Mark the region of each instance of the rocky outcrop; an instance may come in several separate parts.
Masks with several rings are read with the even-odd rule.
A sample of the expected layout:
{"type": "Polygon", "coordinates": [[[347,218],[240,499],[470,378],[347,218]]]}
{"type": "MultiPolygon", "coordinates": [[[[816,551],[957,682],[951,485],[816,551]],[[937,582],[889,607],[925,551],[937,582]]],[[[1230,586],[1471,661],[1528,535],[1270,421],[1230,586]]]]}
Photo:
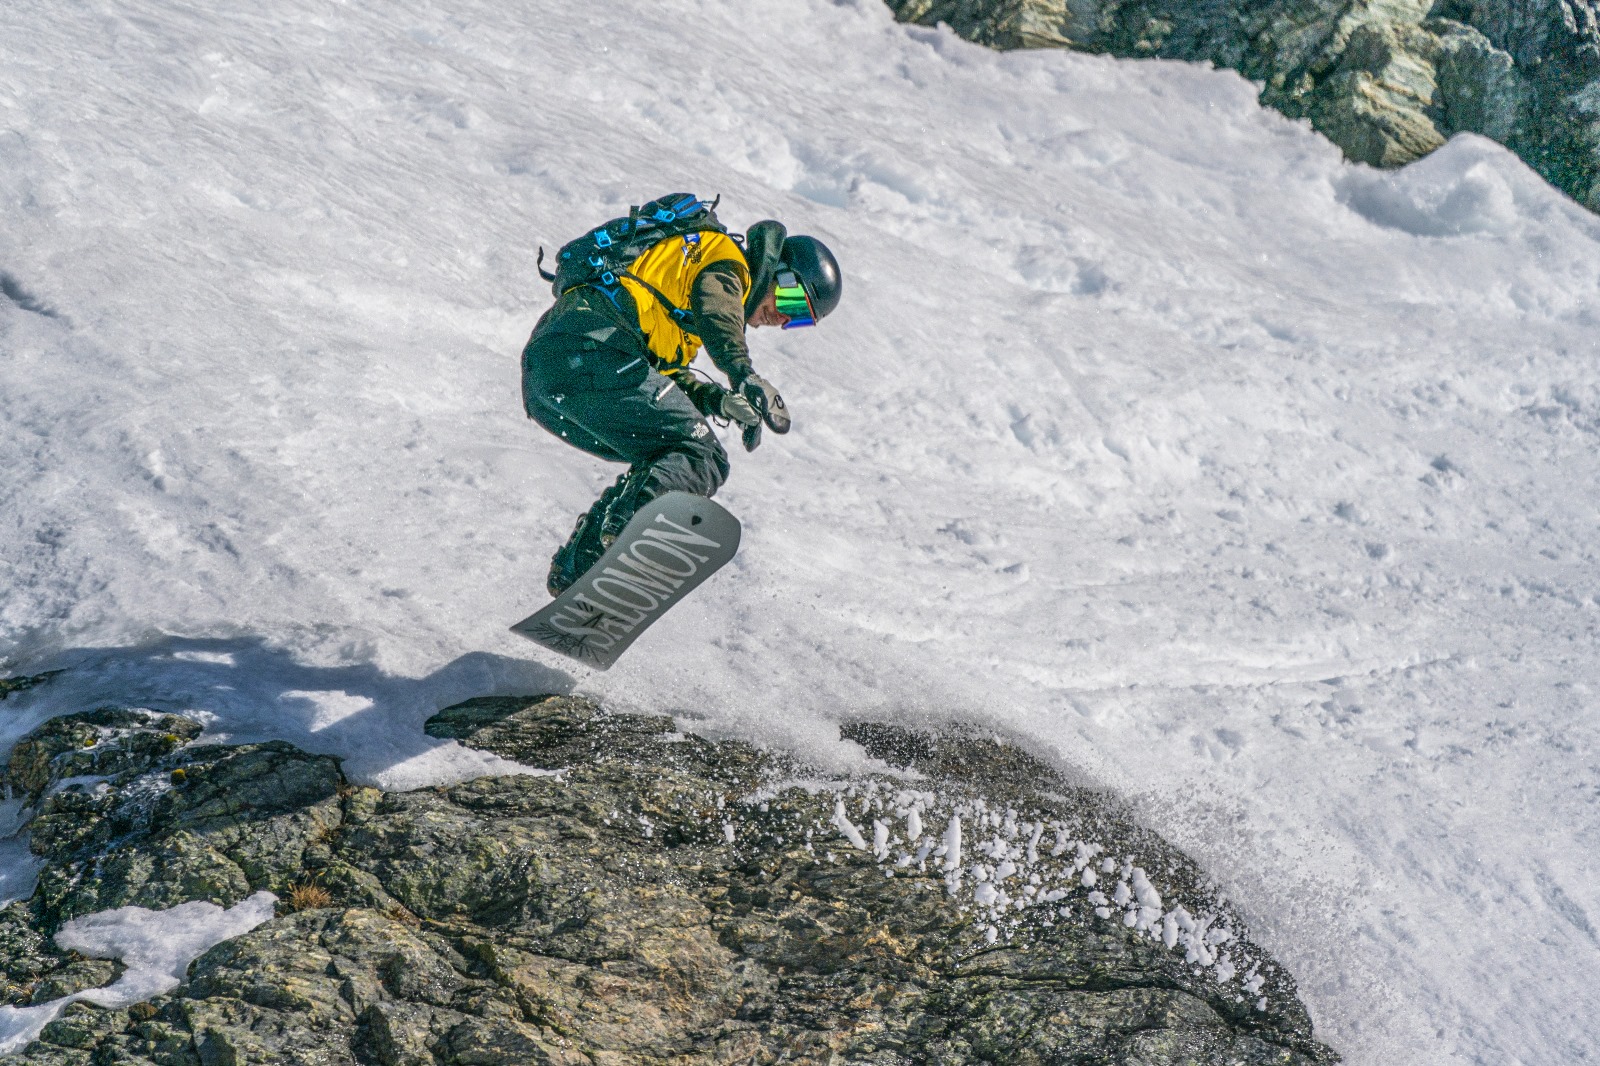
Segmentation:
{"type": "Polygon", "coordinates": [[[25,691],[44,683],[61,671],[51,671],[43,674],[27,676],[17,676],[0,678],[0,701],[4,700],[11,694],[25,691]]]}
{"type": "Polygon", "coordinates": [[[346,783],[334,760],[275,743],[229,747],[192,744],[193,724],[144,711],[98,711],[47,722],[13,752],[7,782],[36,802],[32,844],[46,865],[33,899],[0,912],[0,962],[10,1003],[39,1003],[115,977],[117,964],[63,953],[50,938],[66,919],[102,908],[204,900],[228,906],[263,888],[280,895],[279,917],[200,956],[175,991],[121,1011],[74,1002],[17,1059],[32,1064],[358,1063],[362,1065],[777,1063],[1327,1063],[1335,1057],[1315,1041],[1290,977],[1249,940],[1239,918],[1189,862],[1098,794],[1071,786],[1017,748],[993,737],[860,724],[847,730],[886,770],[846,781],[824,779],[780,754],[678,733],[671,718],[607,713],[581,698],[475,699],[435,715],[428,731],[517,760],[531,772],[390,795],[346,783]]]}
{"type": "Polygon", "coordinates": [[[931,25],[942,21],[967,38],[1000,48],[1064,47],[1125,57],[1158,57],[1209,62],[1236,70],[1263,85],[1262,103],[1311,122],[1355,160],[1389,168],[1416,160],[1459,132],[1479,133],[1507,145],[1547,179],[1592,210],[1600,211],[1600,0],[886,0],[899,19],[931,25]]]}

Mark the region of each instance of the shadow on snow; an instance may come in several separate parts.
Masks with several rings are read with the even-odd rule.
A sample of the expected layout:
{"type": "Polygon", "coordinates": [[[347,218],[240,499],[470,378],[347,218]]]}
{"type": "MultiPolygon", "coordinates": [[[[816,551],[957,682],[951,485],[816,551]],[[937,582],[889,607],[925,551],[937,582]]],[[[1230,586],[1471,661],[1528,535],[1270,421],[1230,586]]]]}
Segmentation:
{"type": "Polygon", "coordinates": [[[0,703],[0,759],[29,731],[48,718],[106,706],[134,707],[188,715],[206,724],[205,739],[239,744],[279,738],[308,751],[338,755],[352,780],[391,789],[413,788],[493,772],[504,764],[490,756],[424,735],[423,721],[442,708],[475,696],[570,692],[573,677],[534,662],[483,653],[468,653],[423,678],[396,677],[368,664],[308,666],[257,638],[199,639],[165,637],[139,646],[67,650],[30,665],[30,672],[63,671],[43,684],[0,703]]]}

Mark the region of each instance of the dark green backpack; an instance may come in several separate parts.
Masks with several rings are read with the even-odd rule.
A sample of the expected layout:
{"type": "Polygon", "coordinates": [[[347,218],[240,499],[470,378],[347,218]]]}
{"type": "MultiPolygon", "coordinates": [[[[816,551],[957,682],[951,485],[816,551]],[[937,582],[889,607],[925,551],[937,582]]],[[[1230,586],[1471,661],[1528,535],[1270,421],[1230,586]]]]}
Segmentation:
{"type": "Polygon", "coordinates": [[[689,193],[672,193],[631,209],[628,216],[616,218],[562,246],[557,255],[557,268],[553,275],[542,268],[543,248],[539,253],[539,273],[549,281],[557,298],[574,288],[593,284],[615,302],[619,299],[619,278],[628,277],[645,286],[675,318],[683,319],[690,312],[674,307],[662,294],[630,273],[627,267],[662,240],[697,231],[729,232],[713,213],[720,198],[706,203],[689,193]]]}

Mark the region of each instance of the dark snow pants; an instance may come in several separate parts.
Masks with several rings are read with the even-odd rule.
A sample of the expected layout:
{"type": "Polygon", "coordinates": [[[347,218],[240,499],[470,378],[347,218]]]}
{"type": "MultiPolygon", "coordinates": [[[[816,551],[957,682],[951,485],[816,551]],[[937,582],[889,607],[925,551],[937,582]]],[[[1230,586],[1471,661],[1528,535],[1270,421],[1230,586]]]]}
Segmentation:
{"type": "Polygon", "coordinates": [[[729,472],[728,456],[708,424],[681,389],[650,366],[640,334],[622,325],[604,302],[606,297],[592,290],[577,290],[564,296],[538,324],[524,351],[522,363],[523,400],[527,414],[565,442],[606,460],[629,464],[629,469],[595,505],[608,513],[590,515],[596,525],[603,520],[614,534],[641,505],[668,491],[679,490],[710,498],[725,481],[729,472]]]}

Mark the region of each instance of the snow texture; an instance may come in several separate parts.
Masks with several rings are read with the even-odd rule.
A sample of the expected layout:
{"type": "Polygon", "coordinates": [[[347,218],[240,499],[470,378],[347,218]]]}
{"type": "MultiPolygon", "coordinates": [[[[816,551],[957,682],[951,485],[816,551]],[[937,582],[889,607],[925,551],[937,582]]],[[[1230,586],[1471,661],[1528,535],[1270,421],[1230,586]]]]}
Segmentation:
{"type": "Polygon", "coordinates": [[[0,802],[0,908],[17,899],[25,899],[33,893],[41,863],[28,848],[26,834],[21,831],[28,813],[23,807],[21,799],[12,798],[0,802]]]}
{"type": "Polygon", "coordinates": [[[70,1003],[81,999],[108,1007],[124,1007],[167,992],[181,983],[189,964],[213,946],[244,934],[272,918],[277,897],[270,892],[259,892],[228,909],[203,901],[185,903],[160,912],[131,906],[89,915],[67,922],[56,935],[56,945],[91,957],[121,959],[127,968],[114,984],[30,1007],[0,1006],[0,1055],[19,1051],[70,1003]]]}
{"type": "MultiPolygon", "coordinates": [[[[1357,1065],[1595,1061],[1600,992],[1600,786],[1597,782],[1600,456],[1600,224],[1491,142],[1468,135],[1395,174],[1350,165],[1309,129],[1256,106],[1254,86],[1225,71],[1050,52],[990,53],[941,31],[896,25],[878,0],[624,0],[604,5],[268,0],[250,9],[161,0],[74,4],[12,0],[0,9],[0,588],[0,661],[14,672],[71,671],[0,706],[0,745],[53,714],[110,701],[204,715],[212,739],[280,738],[345,757],[352,776],[396,789],[505,768],[420,731],[429,713],[473,694],[579,690],[619,708],[677,712],[681,728],[784,745],[841,774],[865,758],[836,734],[841,718],[984,722],[1088,781],[1115,787],[1215,876],[1300,983],[1321,1034],[1357,1065]],[[745,524],[741,555],[602,677],[540,653],[504,629],[541,603],[546,558],[614,470],[560,445],[521,416],[516,354],[547,299],[533,257],[636,202],[678,188],[723,195],[723,217],[738,227],[770,215],[830,243],[848,274],[843,305],[815,330],[753,335],[756,366],[785,392],[796,430],[744,455],[719,499],[745,524]]],[[[1085,867],[1072,890],[1111,898],[1133,875],[1085,867]]],[[[1151,929],[1177,946],[1194,933],[1165,911],[1151,929]]],[[[972,891],[976,836],[947,875],[972,891]]]]}

